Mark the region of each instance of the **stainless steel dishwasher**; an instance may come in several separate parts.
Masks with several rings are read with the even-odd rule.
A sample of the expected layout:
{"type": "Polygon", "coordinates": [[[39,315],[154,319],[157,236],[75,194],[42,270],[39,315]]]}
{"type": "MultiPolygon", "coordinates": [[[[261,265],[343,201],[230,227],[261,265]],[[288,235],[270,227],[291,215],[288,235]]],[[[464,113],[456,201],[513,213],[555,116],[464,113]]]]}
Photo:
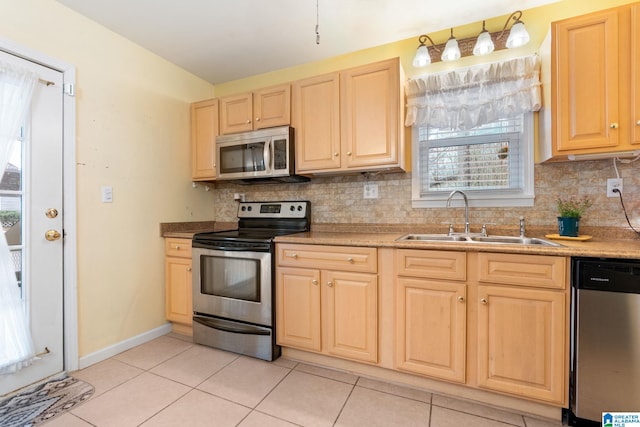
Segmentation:
{"type": "Polygon", "coordinates": [[[585,258],[573,258],[572,266],[573,286],[573,307],[571,397],[569,424],[577,426],[592,425],[602,422],[602,412],[640,412],[640,260],[585,258]]]}

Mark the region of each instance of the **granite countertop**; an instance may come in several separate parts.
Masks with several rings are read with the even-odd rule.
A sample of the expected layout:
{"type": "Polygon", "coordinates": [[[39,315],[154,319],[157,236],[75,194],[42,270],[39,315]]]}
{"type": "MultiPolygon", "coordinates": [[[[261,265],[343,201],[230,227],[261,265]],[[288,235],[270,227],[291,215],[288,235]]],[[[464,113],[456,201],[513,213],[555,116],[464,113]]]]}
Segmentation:
{"type": "MultiPolygon", "coordinates": [[[[448,242],[396,241],[407,232],[346,232],[312,231],[276,237],[276,243],[316,244],[321,245],[388,247],[410,249],[457,250],[469,251],[500,252],[547,255],[622,258],[640,259],[640,239],[609,239],[595,236],[588,241],[558,240],[547,239],[563,245],[559,247],[536,245],[493,244],[474,242],[448,242]]],[[[527,237],[545,237],[543,236],[527,235],[527,237]]]]}
{"type": "Polygon", "coordinates": [[[218,231],[222,231],[236,228],[238,223],[232,222],[200,221],[186,221],[184,222],[176,222],[160,223],[160,236],[163,237],[184,238],[191,239],[195,233],[201,232],[218,231]]]}

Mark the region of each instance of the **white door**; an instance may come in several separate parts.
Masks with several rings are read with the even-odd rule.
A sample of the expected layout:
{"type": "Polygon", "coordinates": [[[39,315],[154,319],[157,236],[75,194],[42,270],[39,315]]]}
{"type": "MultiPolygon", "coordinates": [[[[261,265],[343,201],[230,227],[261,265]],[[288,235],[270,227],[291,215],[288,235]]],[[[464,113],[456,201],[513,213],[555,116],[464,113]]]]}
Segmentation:
{"type": "Polygon", "coordinates": [[[38,73],[40,80],[35,89],[30,111],[23,127],[23,131],[0,185],[0,212],[4,211],[9,220],[3,226],[12,254],[36,352],[40,358],[31,365],[14,374],[0,376],[0,396],[64,371],[63,322],[63,237],[56,238],[56,232],[63,235],[63,182],[62,178],[63,162],[63,75],[59,72],[0,51],[0,57],[3,61],[20,63],[23,67],[30,67],[38,73]],[[49,232],[49,241],[45,236],[49,232]]]}

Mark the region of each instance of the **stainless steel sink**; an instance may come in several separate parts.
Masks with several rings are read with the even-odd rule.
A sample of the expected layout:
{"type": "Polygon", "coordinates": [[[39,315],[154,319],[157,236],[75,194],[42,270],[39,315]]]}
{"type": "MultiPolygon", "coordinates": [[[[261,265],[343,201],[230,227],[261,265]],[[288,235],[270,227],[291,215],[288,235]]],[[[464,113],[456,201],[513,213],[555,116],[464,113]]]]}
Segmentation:
{"type": "Polygon", "coordinates": [[[408,234],[396,240],[400,241],[442,241],[463,242],[467,241],[466,237],[462,235],[433,234],[408,234]]]}
{"type": "Polygon", "coordinates": [[[509,236],[470,236],[468,237],[471,241],[485,243],[506,244],[529,245],[557,246],[562,246],[561,244],[544,239],[538,238],[519,237],[509,236]]]}
{"type": "Polygon", "coordinates": [[[559,247],[564,245],[544,239],[524,237],[506,236],[489,236],[467,235],[430,234],[412,234],[410,233],[398,238],[397,241],[410,241],[433,242],[455,242],[470,243],[499,244],[522,245],[531,245],[554,246],[559,247]]]}

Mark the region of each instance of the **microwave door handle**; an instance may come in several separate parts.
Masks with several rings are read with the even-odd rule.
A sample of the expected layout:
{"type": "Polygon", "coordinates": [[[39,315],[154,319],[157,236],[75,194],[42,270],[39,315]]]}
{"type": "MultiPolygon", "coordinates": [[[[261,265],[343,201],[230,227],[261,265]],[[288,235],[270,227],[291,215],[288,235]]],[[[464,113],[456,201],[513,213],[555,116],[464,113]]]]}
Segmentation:
{"type": "Polygon", "coordinates": [[[263,152],[264,157],[265,167],[265,171],[266,173],[270,173],[271,167],[271,149],[272,141],[273,140],[269,139],[265,142],[264,149],[264,154],[263,152]]]}

